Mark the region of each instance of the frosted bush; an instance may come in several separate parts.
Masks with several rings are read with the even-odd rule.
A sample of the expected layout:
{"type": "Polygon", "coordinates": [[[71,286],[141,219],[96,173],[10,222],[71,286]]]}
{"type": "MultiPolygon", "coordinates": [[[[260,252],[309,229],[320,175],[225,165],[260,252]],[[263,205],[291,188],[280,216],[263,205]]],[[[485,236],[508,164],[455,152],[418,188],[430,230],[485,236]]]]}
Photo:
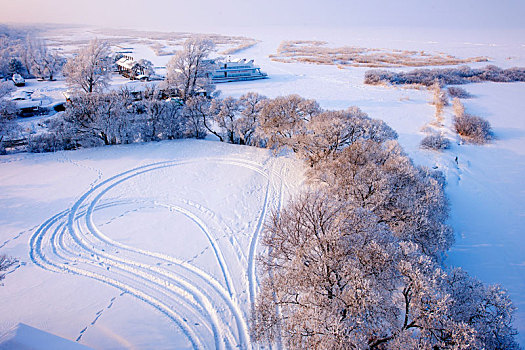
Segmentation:
{"type": "Polygon", "coordinates": [[[441,135],[429,135],[422,139],[421,144],[420,142],[420,147],[424,149],[440,150],[449,149],[450,147],[450,142],[448,139],[441,135]]]}
{"type": "Polygon", "coordinates": [[[458,98],[453,99],[453,108],[455,116],[454,119],[454,127],[457,133],[465,140],[472,143],[482,144],[487,142],[492,139],[493,135],[490,124],[488,121],[480,117],[468,114],[465,111],[464,105],[460,102],[458,98]]]}
{"type": "Polygon", "coordinates": [[[471,98],[472,96],[471,94],[464,89],[459,87],[450,87],[446,90],[448,90],[448,95],[452,98],[463,98],[461,99],[471,98]]]}
{"type": "Polygon", "coordinates": [[[70,137],[66,137],[57,133],[50,132],[48,133],[42,134],[30,137],[28,141],[27,150],[29,152],[34,153],[53,152],[61,150],[70,150],[76,148],[76,145],[70,137]]]}
{"type": "Polygon", "coordinates": [[[480,117],[468,114],[463,114],[454,118],[454,127],[457,133],[463,137],[466,141],[479,144],[483,144],[488,142],[493,138],[493,134],[491,128],[490,123],[486,120],[480,117]]]}

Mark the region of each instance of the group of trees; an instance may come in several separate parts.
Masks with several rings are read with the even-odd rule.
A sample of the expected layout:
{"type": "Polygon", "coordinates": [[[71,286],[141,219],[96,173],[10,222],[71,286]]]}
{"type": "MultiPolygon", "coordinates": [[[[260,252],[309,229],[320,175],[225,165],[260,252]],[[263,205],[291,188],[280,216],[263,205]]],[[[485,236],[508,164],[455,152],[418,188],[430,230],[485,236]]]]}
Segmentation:
{"type": "MultiPolygon", "coordinates": [[[[151,86],[140,92],[132,92],[125,89],[118,91],[107,91],[111,78],[113,61],[108,43],[95,39],[81,49],[64,64],[63,73],[71,93],[66,104],[66,110],[63,115],[47,122],[49,129],[47,133],[29,137],[28,150],[34,152],[53,151],[80,147],[188,137],[203,138],[208,130],[213,130],[207,123],[207,119],[217,119],[212,116],[212,108],[221,116],[219,104],[204,96],[211,96],[214,86],[206,73],[209,68],[209,62],[206,58],[213,48],[213,42],[197,37],[187,41],[182,49],[168,64],[168,76],[161,89],[151,86]],[[166,96],[175,95],[178,99],[166,100],[166,96]]],[[[8,130],[12,131],[16,124],[12,122],[12,114],[2,112],[0,143],[8,130]]],[[[30,41],[39,57],[45,57],[47,50],[41,42],[30,41]]],[[[4,111],[13,105],[5,99],[1,100],[4,111]]],[[[146,68],[151,70],[152,63],[143,61],[146,68]]]]}
{"type": "Polygon", "coordinates": [[[263,106],[260,121],[274,127],[275,146],[293,150],[306,161],[310,189],[294,199],[280,212],[274,212],[263,233],[262,244],[266,249],[261,258],[261,288],[252,313],[252,336],[259,342],[282,342],[286,348],[344,349],[518,349],[512,324],[513,307],[506,291],[497,286],[486,286],[460,269],[446,269],[441,259],[453,243],[453,232],[445,223],[448,216],[448,206],[444,191],[445,181],[442,173],[414,165],[395,140],[396,134],[381,122],[368,118],[355,107],[345,111],[322,111],[314,102],[294,97],[298,101],[284,105],[295,107],[287,109],[274,101],[274,107],[263,106]],[[264,113],[274,108],[280,113],[264,113]]]}
{"type": "Polygon", "coordinates": [[[102,93],[94,92],[90,93],[80,92],[70,97],[65,111],[61,118],[55,118],[49,121],[49,132],[30,137],[28,143],[28,149],[32,152],[44,152],[83,147],[91,147],[105,145],[123,144],[184,137],[201,137],[205,134],[195,134],[190,122],[186,116],[188,112],[178,101],[162,101],[155,96],[160,92],[154,89],[145,91],[143,99],[136,101],[128,90],[122,89],[117,91],[102,93]]]}
{"type": "Polygon", "coordinates": [[[437,82],[442,86],[447,85],[467,84],[473,82],[489,81],[496,82],[521,82],[525,81],[525,68],[517,67],[503,69],[493,65],[489,65],[482,68],[471,68],[468,66],[463,66],[456,68],[426,69],[418,69],[408,72],[398,72],[383,70],[371,70],[366,72],[364,82],[373,85],[384,83],[396,85],[418,84],[428,86],[430,86],[437,82]]]}
{"type": "Polygon", "coordinates": [[[53,51],[49,50],[46,44],[43,40],[37,39],[32,31],[11,28],[3,25],[0,29],[0,75],[7,77],[17,73],[27,77],[34,77],[52,80],[56,74],[60,72],[66,60],[60,55],[53,51]]]}
{"type": "Polygon", "coordinates": [[[194,95],[185,99],[161,99],[165,92],[156,87],[142,91],[140,100],[135,99],[129,91],[124,89],[107,93],[94,92],[88,93],[80,91],[69,98],[63,118],[55,118],[49,125],[49,133],[30,138],[30,151],[37,152],[100,145],[139,142],[186,137],[204,138],[207,134],[214,134],[220,141],[238,144],[272,148],[277,150],[287,147],[306,159],[311,166],[325,159],[332,158],[357,139],[369,139],[377,141],[396,138],[396,133],[382,121],[370,119],[355,106],[344,111],[326,111],[321,109],[316,101],[303,98],[297,95],[283,96],[271,99],[256,93],[248,93],[238,98],[228,97],[223,99],[194,95]]]}

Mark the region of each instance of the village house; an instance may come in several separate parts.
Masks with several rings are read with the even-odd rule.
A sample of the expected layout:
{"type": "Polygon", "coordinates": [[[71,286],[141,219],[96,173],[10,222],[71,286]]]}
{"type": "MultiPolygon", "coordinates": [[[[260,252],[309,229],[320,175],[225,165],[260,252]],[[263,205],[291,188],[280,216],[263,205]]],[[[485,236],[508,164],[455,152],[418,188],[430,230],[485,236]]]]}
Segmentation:
{"type": "Polygon", "coordinates": [[[145,75],[145,68],[137,61],[135,61],[133,57],[126,55],[116,61],[117,71],[118,69],[119,74],[123,75],[123,76],[133,80],[137,79],[141,80],[142,79],[148,79],[145,75]]]}

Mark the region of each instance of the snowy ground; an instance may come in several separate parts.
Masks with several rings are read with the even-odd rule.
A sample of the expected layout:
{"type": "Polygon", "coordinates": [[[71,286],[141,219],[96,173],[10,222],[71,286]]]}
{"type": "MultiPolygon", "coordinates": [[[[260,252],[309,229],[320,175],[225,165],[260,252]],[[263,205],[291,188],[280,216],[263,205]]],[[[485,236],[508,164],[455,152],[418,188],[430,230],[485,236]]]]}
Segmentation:
{"type": "Polygon", "coordinates": [[[0,292],[4,302],[1,307],[3,329],[21,321],[96,348],[188,348],[195,347],[218,348],[245,347],[250,343],[247,331],[248,307],[256,289],[255,264],[257,241],[264,221],[272,210],[277,210],[288,195],[296,191],[301,181],[300,167],[293,160],[273,157],[268,151],[213,142],[185,140],[50,154],[9,156],[2,159],[2,252],[21,258],[19,268],[8,276],[0,292]]]}
{"type": "MultiPolygon", "coordinates": [[[[289,194],[298,190],[302,181],[301,166],[292,159],[274,158],[267,151],[206,141],[176,141],[37,155],[18,154],[0,157],[0,252],[19,257],[21,263],[0,288],[1,314],[0,332],[22,322],[97,348],[180,348],[200,344],[212,348],[247,343],[246,327],[248,307],[256,284],[253,273],[256,240],[262,221],[271,209],[279,207],[289,194]]],[[[525,190],[522,179],[525,168],[525,98],[525,83],[483,83],[463,86],[475,97],[464,101],[467,111],[487,118],[494,128],[496,140],[487,146],[462,145],[451,130],[451,109],[446,109],[445,124],[438,128],[451,138],[454,148],[442,153],[421,150],[417,147],[424,134],[420,129],[434,119],[429,93],[425,91],[362,85],[365,68],[339,69],[335,66],[277,63],[268,58],[283,40],[307,39],[326,40],[335,45],[354,45],[362,47],[443,51],[460,57],[489,56],[492,64],[504,67],[525,65],[525,44],[522,33],[488,33],[406,32],[383,29],[339,32],[279,28],[272,31],[257,29],[226,32],[222,34],[240,34],[262,40],[258,45],[241,53],[238,57],[254,58],[271,79],[218,85],[223,95],[239,96],[251,90],[273,97],[295,93],[318,100],[324,108],[336,109],[357,105],[372,117],[383,119],[398,132],[400,142],[416,163],[436,167],[445,172],[448,182],[447,192],[451,202],[451,224],[455,230],[457,242],[449,254],[448,264],[462,267],[486,282],[504,284],[518,307],[516,325],[520,330],[520,343],[525,346],[525,255],[523,251],[525,219],[525,190]]],[[[152,51],[136,48],[149,59],[154,60],[152,51]]]]}

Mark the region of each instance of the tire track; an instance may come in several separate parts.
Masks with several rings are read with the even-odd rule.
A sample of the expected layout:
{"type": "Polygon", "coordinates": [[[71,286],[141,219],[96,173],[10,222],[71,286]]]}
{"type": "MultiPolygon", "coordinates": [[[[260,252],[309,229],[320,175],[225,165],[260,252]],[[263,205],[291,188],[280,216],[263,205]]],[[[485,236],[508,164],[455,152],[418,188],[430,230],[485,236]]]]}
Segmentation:
{"type": "Polygon", "coordinates": [[[270,206],[275,203],[279,211],[283,198],[283,176],[272,169],[267,171],[260,163],[242,159],[217,157],[167,161],[148,164],[125,171],[101,182],[95,183],[69,209],[57,214],[42,224],[30,239],[30,257],[33,262],[44,269],[56,272],[67,272],[92,278],[122,290],[149,304],[170,318],[181,329],[194,348],[203,348],[207,338],[206,334],[189,327],[187,319],[199,320],[213,336],[215,348],[221,349],[234,347],[251,348],[247,324],[247,316],[239,304],[239,296],[236,291],[228,260],[223,251],[228,248],[237,258],[237,264],[247,267],[249,299],[254,303],[257,286],[255,262],[258,241],[270,206]],[[194,265],[171,256],[129,246],[110,239],[94,224],[93,213],[97,210],[130,202],[123,201],[111,203],[101,202],[108,191],[133,178],[156,170],[198,162],[206,162],[243,167],[263,176],[267,180],[264,199],[255,230],[250,239],[248,257],[244,255],[241,245],[231,230],[223,223],[218,221],[214,212],[190,201],[182,201],[182,205],[165,204],[153,201],[153,205],[176,211],[191,219],[206,236],[220,269],[224,281],[224,285],[215,278],[194,265]],[[236,325],[236,335],[229,328],[229,319],[225,309],[231,314],[236,325]],[[225,236],[231,231],[227,246],[219,237],[220,231],[225,236]],[[185,305],[182,310],[173,311],[173,302],[185,305]],[[224,302],[225,310],[215,305],[218,299],[224,302]],[[212,222],[213,231],[208,227],[207,222],[212,222]],[[162,267],[163,262],[171,269],[162,267]],[[274,181],[280,179],[279,185],[274,181]]]}
{"type": "Polygon", "coordinates": [[[201,341],[195,335],[192,329],[187,326],[182,318],[171,310],[167,305],[126,284],[106,276],[94,272],[83,270],[74,266],[65,264],[55,263],[47,259],[42,249],[42,242],[46,232],[61,219],[67,217],[68,211],[66,210],[54,216],[42,224],[35,234],[30,238],[30,256],[32,261],[37,265],[44,269],[59,273],[64,272],[85,276],[99,281],[124,291],[149,304],[164,314],[169,318],[176,323],[191,343],[194,348],[199,349],[203,348],[201,341]]]}

